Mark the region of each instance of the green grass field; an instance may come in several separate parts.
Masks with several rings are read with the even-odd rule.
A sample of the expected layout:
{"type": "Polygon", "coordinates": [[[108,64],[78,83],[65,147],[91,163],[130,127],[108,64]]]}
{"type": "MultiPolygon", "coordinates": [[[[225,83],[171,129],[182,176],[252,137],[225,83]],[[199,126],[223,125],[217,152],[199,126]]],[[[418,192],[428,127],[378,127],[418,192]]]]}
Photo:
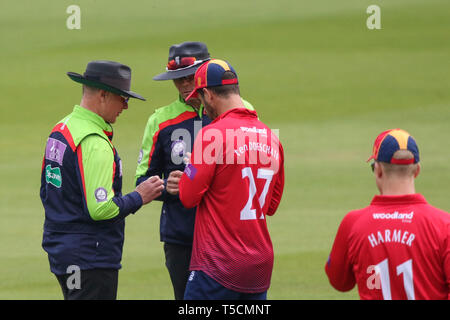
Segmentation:
{"type": "MultiPolygon", "coordinates": [[[[284,197],[276,215],[268,219],[275,252],[275,263],[269,299],[358,299],[357,289],[344,294],[331,289],[323,269],[339,223],[349,210],[366,206],[377,191],[366,160],[370,154],[373,141],[378,133],[389,128],[400,127],[410,132],[418,140],[423,168],[415,186],[433,205],[450,211],[450,29],[448,0],[374,0],[320,1],[270,0],[184,1],[115,1],[61,0],[20,1],[4,0],[0,5],[1,74],[0,145],[0,192],[3,196],[0,206],[0,299],[62,299],[62,294],[56,280],[50,272],[46,254],[41,247],[44,212],[39,198],[40,172],[45,143],[51,127],[80,102],[81,87],[64,75],[68,71],[83,72],[88,61],[98,59],[118,60],[133,68],[133,90],[148,98],[147,102],[133,101],[115,125],[115,143],[124,163],[124,194],[133,190],[133,179],[145,123],[153,110],[174,100],[177,92],[171,82],[157,82],[150,79],[165,68],[169,45],[189,40],[206,42],[212,55],[229,61],[239,74],[242,95],[255,106],[261,119],[274,129],[279,129],[286,160],[286,183],[284,197]],[[81,6],[81,30],[68,30],[66,9],[71,3],[81,6]],[[366,9],[371,3],[381,6],[381,30],[368,30],[366,9]]],[[[172,291],[159,238],[159,219],[160,203],[152,203],[127,220],[122,269],[119,276],[119,299],[172,299],[172,291]]]]}

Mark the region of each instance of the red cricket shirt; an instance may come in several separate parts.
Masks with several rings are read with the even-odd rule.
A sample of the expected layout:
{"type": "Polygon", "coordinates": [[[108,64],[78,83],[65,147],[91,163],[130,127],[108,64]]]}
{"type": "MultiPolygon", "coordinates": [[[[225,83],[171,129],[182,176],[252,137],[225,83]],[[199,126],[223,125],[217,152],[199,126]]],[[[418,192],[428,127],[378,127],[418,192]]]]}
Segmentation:
{"type": "Polygon", "coordinates": [[[195,224],[193,247],[190,270],[201,270],[227,288],[240,292],[252,293],[263,292],[269,288],[273,265],[273,248],[266,222],[266,215],[273,215],[280,202],[284,185],[284,156],[282,147],[277,137],[268,127],[258,120],[256,112],[236,107],[224,113],[199,132],[195,141],[191,158],[191,164],[187,166],[179,184],[179,197],[184,206],[190,208],[198,205],[195,224]]]}
{"type": "Polygon", "coordinates": [[[324,268],[333,287],[341,291],[349,291],[357,282],[360,299],[408,299],[412,300],[429,299],[450,299],[450,215],[428,204],[423,196],[419,194],[394,196],[375,196],[369,206],[363,209],[349,212],[344,218],[338,230],[334,244],[328,262],[324,268]]]}

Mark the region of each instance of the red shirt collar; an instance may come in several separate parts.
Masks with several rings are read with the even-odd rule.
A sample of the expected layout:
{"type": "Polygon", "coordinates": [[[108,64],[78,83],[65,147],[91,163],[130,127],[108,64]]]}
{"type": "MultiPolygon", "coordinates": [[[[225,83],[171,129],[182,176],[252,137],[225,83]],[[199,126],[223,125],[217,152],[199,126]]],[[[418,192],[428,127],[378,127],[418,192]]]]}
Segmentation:
{"type": "Polygon", "coordinates": [[[258,118],[256,111],[247,109],[248,108],[242,107],[238,107],[240,108],[233,108],[225,112],[212,121],[212,123],[214,123],[222,119],[231,115],[235,115],[239,117],[244,117],[246,116],[258,118]]]}
{"type": "Polygon", "coordinates": [[[420,194],[408,194],[406,195],[376,195],[372,200],[371,205],[376,205],[397,204],[408,204],[412,203],[417,204],[423,203],[421,204],[427,204],[427,202],[424,196],[420,194]]]}

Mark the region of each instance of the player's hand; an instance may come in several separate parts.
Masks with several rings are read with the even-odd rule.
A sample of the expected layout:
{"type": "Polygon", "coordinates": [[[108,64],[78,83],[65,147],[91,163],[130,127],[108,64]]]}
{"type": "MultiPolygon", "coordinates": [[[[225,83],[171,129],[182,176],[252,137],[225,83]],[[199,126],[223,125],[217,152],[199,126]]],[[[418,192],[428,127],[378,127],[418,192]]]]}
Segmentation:
{"type": "Polygon", "coordinates": [[[183,158],[183,162],[184,162],[186,166],[191,163],[191,153],[189,152],[187,152],[185,157],[183,158]]]}
{"type": "Polygon", "coordinates": [[[141,198],[142,198],[143,204],[147,204],[161,195],[164,188],[164,181],[157,176],[152,176],[137,186],[135,190],[136,191],[140,194],[141,198]]]}
{"type": "Polygon", "coordinates": [[[169,175],[168,179],[167,180],[166,191],[171,194],[173,195],[177,195],[179,192],[179,182],[183,173],[182,171],[176,170],[177,171],[172,171],[169,175]]]}

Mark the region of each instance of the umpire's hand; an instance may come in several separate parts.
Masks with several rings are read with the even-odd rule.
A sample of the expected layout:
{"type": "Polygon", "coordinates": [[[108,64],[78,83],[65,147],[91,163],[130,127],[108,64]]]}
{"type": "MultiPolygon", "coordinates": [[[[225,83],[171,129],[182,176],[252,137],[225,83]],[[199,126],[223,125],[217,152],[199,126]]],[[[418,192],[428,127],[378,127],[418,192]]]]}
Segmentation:
{"type": "Polygon", "coordinates": [[[142,199],[143,203],[143,205],[148,203],[155,199],[161,195],[164,188],[164,181],[157,176],[152,176],[137,186],[135,190],[139,193],[142,199]]]}
{"type": "Polygon", "coordinates": [[[166,191],[171,194],[173,195],[177,195],[179,192],[179,182],[183,173],[182,171],[176,170],[170,173],[168,178],[167,181],[166,191]]]}

